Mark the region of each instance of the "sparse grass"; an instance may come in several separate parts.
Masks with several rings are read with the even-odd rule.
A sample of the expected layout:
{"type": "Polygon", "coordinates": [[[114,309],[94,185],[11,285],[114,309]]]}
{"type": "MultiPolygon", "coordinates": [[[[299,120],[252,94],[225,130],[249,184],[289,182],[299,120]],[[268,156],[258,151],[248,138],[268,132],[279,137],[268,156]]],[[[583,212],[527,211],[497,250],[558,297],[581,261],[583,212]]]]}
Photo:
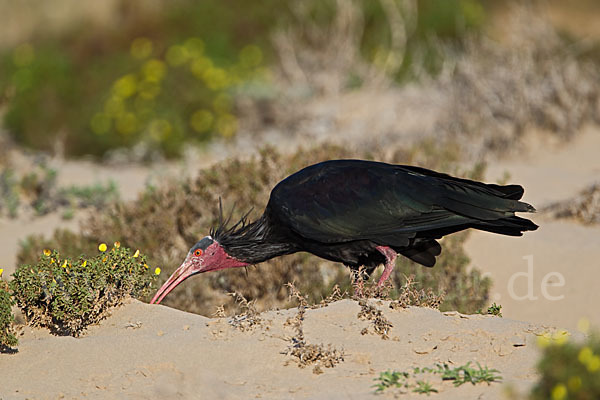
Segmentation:
{"type": "Polygon", "coordinates": [[[285,286],[288,288],[290,300],[295,299],[298,303],[298,311],[296,315],[285,322],[284,326],[290,326],[295,330],[295,335],[290,338],[290,345],[283,354],[291,356],[301,369],[314,364],[313,371],[314,374],[323,374],[322,367],[331,368],[344,361],[344,354],[343,350],[338,350],[329,343],[326,347],[322,344],[311,344],[306,342],[303,329],[303,323],[305,316],[306,309],[308,305],[306,297],[296,288],[294,284],[289,283],[285,286]]]}
{"type": "Polygon", "coordinates": [[[416,381],[416,386],[413,390],[413,392],[421,394],[425,394],[429,395],[431,393],[436,393],[439,391],[438,390],[434,388],[430,382],[426,381],[418,380],[420,381],[416,381]]]}
{"type": "MultiPolygon", "coordinates": [[[[374,333],[378,334],[381,338],[385,340],[389,339],[389,335],[393,326],[389,320],[384,316],[382,311],[376,308],[376,307],[369,303],[367,299],[360,299],[358,304],[362,307],[357,316],[360,319],[368,320],[372,322],[372,326],[374,333]]],[[[364,335],[369,333],[369,328],[364,328],[360,333],[364,335]]]]}
{"type": "Polygon", "coordinates": [[[405,282],[398,290],[398,298],[390,303],[390,308],[394,309],[401,308],[406,308],[410,306],[426,307],[436,309],[438,310],[444,299],[444,293],[435,294],[431,288],[423,289],[417,289],[417,282],[414,281],[414,275],[407,277],[405,282]]]}
{"type": "MultiPolygon", "coordinates": [[[[232,296],[243,312],[232,316],[228,322],[232,326],[242,331],[247,331],[255,329],[258,326],[262,326],[263,320],[260,315],[255,306],[255,301],[248,301],[245,297],[238,293],[230,293],[230,296],[232,296]]],[[[219,308],[216,312],[220,315],[224,314],[219,312],[219,308]]]]}
{"type": "Polygon", "coordinates": [[[478,362],[476,368],[471,367],[471,362],[468,362],[464,365],[452,368],[447,364],[436,364],[432,367],[414,367],[411,372],[401,371],[389,371],[381,372],[379,377],[374,380],[379,382],[374,385],[376,393],[380,393],[389,388],[395,388],[400,389],[400,393],[406,393],[410,391],[422,394],[428,394],[438,392],[431,382],[423,378],[424,376],[441,381],[452,381],[454,386],[457,387],[467,383],[476,384],[485,383],[489,384],[501,381],[502,377],[498,375],[499,371],[494,369],[490,369],[486,366],[482,367],[478,362]]]}
{"type": "MultiPolygon", "coordinates": [[[[494,302],[491,306],[488,307],[485,313],[485,314],[490,315],[499,316],[497,317],[502,317],[502,313],[501,312],[502,306],[498,305],[494,302]]],[[[479,314],[484,314],[482,310],[481,309],[476,312],[479,314]]]]}
{"type": "Polygon", "coordinates": [[[469,382],[474,385],[480,383],[487,383],[488,385],[493,382],[499,382],[502,378],[498,375],[499,371],[495,369],[490,369],[486,366],[483,367],[477,362],[477,368],[471,368],[471,362],[469,362],[462,366],[451,368],[446,364],[441,365],[437,364],[438,370],[433,373],[441,373],[442,380],[449,380],[453,381],[454,386],[457,387],[469,382]]]}
{"type": "Polygon", "coordinates": [[[122,247],[116,242],[111,250],[104,244],[99,245],[100,253],[93,257],[64,258],[56,251],[44,250],[37,263],[29,265],[25,264],[18,267],[13,276],[10,286],[17,304],[22,310],[28,322],[35,326],[45,326],[55,333],[77,336],[88,326],[98,322],[106,316],[112,308],[119,305],[127,296],[140,297],[148,294],[156,280],[156,275],[160,273],[159,269],[150,268],[147,264],[145,256],[122,247]]]}

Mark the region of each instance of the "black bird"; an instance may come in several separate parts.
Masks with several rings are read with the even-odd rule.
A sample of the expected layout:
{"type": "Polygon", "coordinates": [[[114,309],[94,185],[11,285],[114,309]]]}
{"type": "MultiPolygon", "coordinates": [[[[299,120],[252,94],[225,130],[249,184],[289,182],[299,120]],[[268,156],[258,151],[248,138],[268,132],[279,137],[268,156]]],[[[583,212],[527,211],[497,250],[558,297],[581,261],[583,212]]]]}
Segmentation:
{"type": "Polygon", "coordinates": [[[228,229],[223,221],[190,249],[185,260],[155,295],[151,303],[160,303],[165,296],[179,284],[194,274],[256,264],[278,256],[305,251],[331,261],[341,262],[353,269],[363,266],[369,274],[381,263],[386,267],[378,283],[383,284],[391,274],[398,253],[426,267],[433,267],[442,248],[436,240],[445,235],[471,228],[512,236],[522,236],[522,232],[535,230],[538,226],[530,220],[515,216],[515,212],[535,212],[534,207],[519,200],[525,191],[520,185],[498,185],[457,178],[419,167],[358,160],[330,160],[306,167],[278,183],[272,191],[264,213],[258,220],[248,224],[244,218],[228,229]]]}

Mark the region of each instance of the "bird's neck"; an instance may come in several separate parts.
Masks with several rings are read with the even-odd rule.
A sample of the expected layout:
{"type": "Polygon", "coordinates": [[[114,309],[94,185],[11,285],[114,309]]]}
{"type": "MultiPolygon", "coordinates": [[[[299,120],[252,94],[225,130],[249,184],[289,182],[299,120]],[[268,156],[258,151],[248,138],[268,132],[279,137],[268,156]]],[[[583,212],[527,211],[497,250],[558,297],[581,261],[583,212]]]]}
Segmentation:
{"type": "Polygon", "coordinates": [[[290,254],[298,251],[292,243],[271,226],[268,219],[264,215],[254,222],[242,226],[237,229],[224,233],[216,239],[229,256],[249,264],[256,264],[281,255],[290,254]]]}

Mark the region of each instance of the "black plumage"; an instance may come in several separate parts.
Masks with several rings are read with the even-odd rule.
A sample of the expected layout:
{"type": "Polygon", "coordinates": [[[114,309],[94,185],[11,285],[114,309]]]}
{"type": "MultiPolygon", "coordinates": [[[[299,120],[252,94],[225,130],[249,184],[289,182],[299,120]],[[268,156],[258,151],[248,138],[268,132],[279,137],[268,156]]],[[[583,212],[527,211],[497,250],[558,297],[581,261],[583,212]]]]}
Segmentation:
{"type": "Polygon", "coordinates": [[[328,260],[341,262],[356,269],[362,265],[372,269],[386,260],[376,246],[387,246],[420,264],[431,267],[442,249],[436,240],[445,235],[469,228],[473,228],[507,235],[520,236],[523,231],[534,230],[538,227],[529,220],[515,216],[515,212],[535,212],[531,205],[518,201],[523,195],[523,187],[516,185],[502,186],[458,178],[417,167],[358,160],[332,160],[313,165],[299,171],[280,182],[273,190],[263,216],[254,223],[240,225],[227,231],[215,230],[214,237],[231,256],[255,264],[275,256],[301,251],[307,251],[328,260]]]}
{"type": "Polygon", "coordinates": [[[397,252],[426,267],[433,267],[442,249],[437,240],[446,235],[470,228],[511,236],[521,236],[522,232],[538,229],[532,221],[516,216],[515,212],[535,212],[534,207],[519,200],[525,192],[521,186],[489,184],[455,177],[418,167],[359,160],[332,160],[306,167],[278,183],[272,191],[263,215],[251,224],[244,218],[229,229],[224,221],[193,247],[182,265],[159,291],[153,300],[160,300],[181,281],[196,273],[254,264],[282,255],[305,251],[332,261],[341,262],[354,269],[364,266],[369,274],[381,263],[386,267],[379,284],[383,283],[391,273],[397,252]]]}

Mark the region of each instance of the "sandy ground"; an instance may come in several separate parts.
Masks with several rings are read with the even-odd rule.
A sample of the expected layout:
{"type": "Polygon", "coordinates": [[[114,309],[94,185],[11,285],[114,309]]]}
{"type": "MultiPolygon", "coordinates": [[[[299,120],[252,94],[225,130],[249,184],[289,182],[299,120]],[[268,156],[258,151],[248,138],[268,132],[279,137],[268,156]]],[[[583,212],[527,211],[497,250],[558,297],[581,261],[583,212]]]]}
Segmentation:
{"type": "MultiPolygon", "coordinates": [[[[462,316],[455,313],[443,314],[435,310],[420,308],[393,310],[384,302],[373,302],[393,324],[388,341],[375,334],[361,335],[361,330],[372,323],[357,318],[360,307],[355,301],[343,300],[323,308],[307,311],[303,325],[307,343],[331,344],[344,352],[344,361],[333,368],[324,368],[321,375],[314,374],[311,367],[299,368],[292,358],[284,354],[295,332],[284,323],[296,314],[296,309],[263,313],[264,323],[251,331],[241,331],[229,325],[227,319],[210,319],[161,306],[153,306],[134,301],[116,310],[110,318],[91,328],[84,337],[78,338],[52,336],[44,330],[26,330],[17,355],[1,355],[2,384],[0,399],[107,398],[145,399],[149,398],[230,399],[264,398],[269,399],[354,399],[375,398],[372,386],[379,373],[388,369],[407,370],[417,366],[426,367],[442,361],[456,366],[472,361],[498,369],[503,378],[503,383],[476,385],[466,384],[455,389],[450,382],[431,381],[440,393],[435,397],[447,399],[500,399],[507,384],[521,391],[529,387],[535,379],[534,365],[539,351],[535,345],[536,335],[546,331],[542,326],[491,316],[462,316]]],[[[408,394],[402,398],[423,398],[415,394],[408,394]]],[[[380,397],[393,398],[393,391],[380,397]]]]}
{"type": "MultiPolygon", "coordinates": [[[[502,305],[505,316],[515,319],[557,325],[571,330],[575,329],[579,319],[585,317],[591,320],[595,326],[600,326],[600,291],[596,290],[600,272],[600,226],[584,226],[574,221],[564,220],[550,220],[541,213],[532,217],[540,227],[537,231],[526,233],[523,237],[514,238],[473,231],[466,245],[466,250],[472,260],[472,265],[492,277],[494,285],[491,291],[492,300],[502,305]]],[[[496,162],[488,168],[487,177],[490,182],[499,179],[507,170],[511,177],[510,181],[523,185],[526,189],[524,199],[539,208],[550,203],[568,199],[590,184],[600,181],[600,162],[597,157],[600,146],[600,131],[589,128],[571,142],[543,152],[533,151],[528,155],[496,162]]],[[[545,145],[534,141],[529,147],[534,150],[545,145]]]]}

